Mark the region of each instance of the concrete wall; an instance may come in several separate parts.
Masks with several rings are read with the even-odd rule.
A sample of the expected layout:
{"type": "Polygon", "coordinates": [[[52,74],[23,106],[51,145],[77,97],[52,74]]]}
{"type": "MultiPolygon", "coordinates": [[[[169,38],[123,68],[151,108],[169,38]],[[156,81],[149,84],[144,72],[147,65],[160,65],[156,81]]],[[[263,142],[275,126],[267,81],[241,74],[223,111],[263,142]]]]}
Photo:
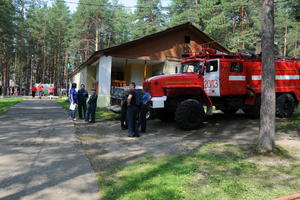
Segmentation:
{"type": "Polygon", "coordinates": [[[97,106],[100,107],[106,107],[110,105],[110,99],[111,81],[111,77],[112,61],[112,57],[110,56],[101,56],[99,60],[99,63],[97,71],[97,75],[98,79],[97,78],[98,84],[98,99],[97,106]]]}

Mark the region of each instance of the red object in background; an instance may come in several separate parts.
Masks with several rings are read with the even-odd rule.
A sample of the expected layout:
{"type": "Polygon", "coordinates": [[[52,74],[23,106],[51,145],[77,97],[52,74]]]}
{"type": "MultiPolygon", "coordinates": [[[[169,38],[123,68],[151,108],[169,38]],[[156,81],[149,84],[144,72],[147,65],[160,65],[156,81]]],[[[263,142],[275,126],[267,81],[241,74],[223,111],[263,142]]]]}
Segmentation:
{"type": "Polygon", "coordinates": [[[36,92],[37,90],[37,89],[34,85],[31,89],[31,91],[36,92]]]}
{"type": "Polygon", "coordinates": [[[54,87],[49,87],[49,93],[54,93],[54,87]]]}
{"type": "Polygon", "coordinates": [[[41,84],[37,86],[39,92],[41,92],[43,89],[43,84],[42,86],[41,84]]]}

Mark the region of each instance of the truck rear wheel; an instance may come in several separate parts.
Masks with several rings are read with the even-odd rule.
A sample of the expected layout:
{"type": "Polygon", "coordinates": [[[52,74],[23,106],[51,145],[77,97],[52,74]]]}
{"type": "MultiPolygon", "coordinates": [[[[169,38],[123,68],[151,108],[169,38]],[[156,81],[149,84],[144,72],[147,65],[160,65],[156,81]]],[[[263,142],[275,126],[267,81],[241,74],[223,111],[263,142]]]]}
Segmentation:
{"type": "Polygon", "coordinates": [[[202,104],[199,103],[199,101],[192,99],[187,99],[189,100],[182,101],[177,108],[175,114],[175,119],[179,127],[185,130],[191,130],[196,129],[200,127],[205,118],[205,112],[203,107],[202,104]]]}
{"type": "Polygon", "coordinates": [[[296,102],[294,98],[291,94],[282,94],[276,98],[276,116],[282,118],[290,118],[293,113],[296,106],[296,102]]]}

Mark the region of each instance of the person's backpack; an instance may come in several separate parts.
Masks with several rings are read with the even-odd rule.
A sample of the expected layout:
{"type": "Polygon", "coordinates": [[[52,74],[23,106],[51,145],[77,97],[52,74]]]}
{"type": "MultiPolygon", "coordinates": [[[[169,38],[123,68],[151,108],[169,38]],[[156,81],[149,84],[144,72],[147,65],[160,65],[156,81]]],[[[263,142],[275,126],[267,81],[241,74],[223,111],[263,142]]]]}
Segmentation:
{"type": "Polygon", "coordinates": [[[136,106],[140,106],[142,103],[142,94],[140,90],[135,90],[135,99],[136,103],[135,101],[136,106]]]}

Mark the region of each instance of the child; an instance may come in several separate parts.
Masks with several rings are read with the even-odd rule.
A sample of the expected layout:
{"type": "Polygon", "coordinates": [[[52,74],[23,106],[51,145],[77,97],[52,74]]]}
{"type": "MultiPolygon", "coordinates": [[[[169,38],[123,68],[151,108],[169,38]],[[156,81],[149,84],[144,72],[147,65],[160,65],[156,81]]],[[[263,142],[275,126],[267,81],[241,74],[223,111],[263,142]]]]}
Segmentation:
{"type": "Polygon", "coordinates": [[[96,89],[94,88],[90,91],[92,91],[92,94],[89,99],[88,102],[89,107],[88,108],[86,112],[85,118],[85,122],[86,121],[90,123],[95,123],[95,115],[97,104],[97,98],[96,89]],[[90,115],[91,117],[91,121],[89,121],[90,115]]]}
{"type": "Polygon", "coordinates": [[[50,85],[49,89],[48,87],[48,92],[50,96],[50,98],[51,100],[54,94],[54,89],[53,85],[50,85]]]}
{"type": "Polygon", "coordinates": [[[31,89],[32,94],[32,98],[36,98],[35,97],[37,91],[37,89],[34,84],[31,89]]]}

